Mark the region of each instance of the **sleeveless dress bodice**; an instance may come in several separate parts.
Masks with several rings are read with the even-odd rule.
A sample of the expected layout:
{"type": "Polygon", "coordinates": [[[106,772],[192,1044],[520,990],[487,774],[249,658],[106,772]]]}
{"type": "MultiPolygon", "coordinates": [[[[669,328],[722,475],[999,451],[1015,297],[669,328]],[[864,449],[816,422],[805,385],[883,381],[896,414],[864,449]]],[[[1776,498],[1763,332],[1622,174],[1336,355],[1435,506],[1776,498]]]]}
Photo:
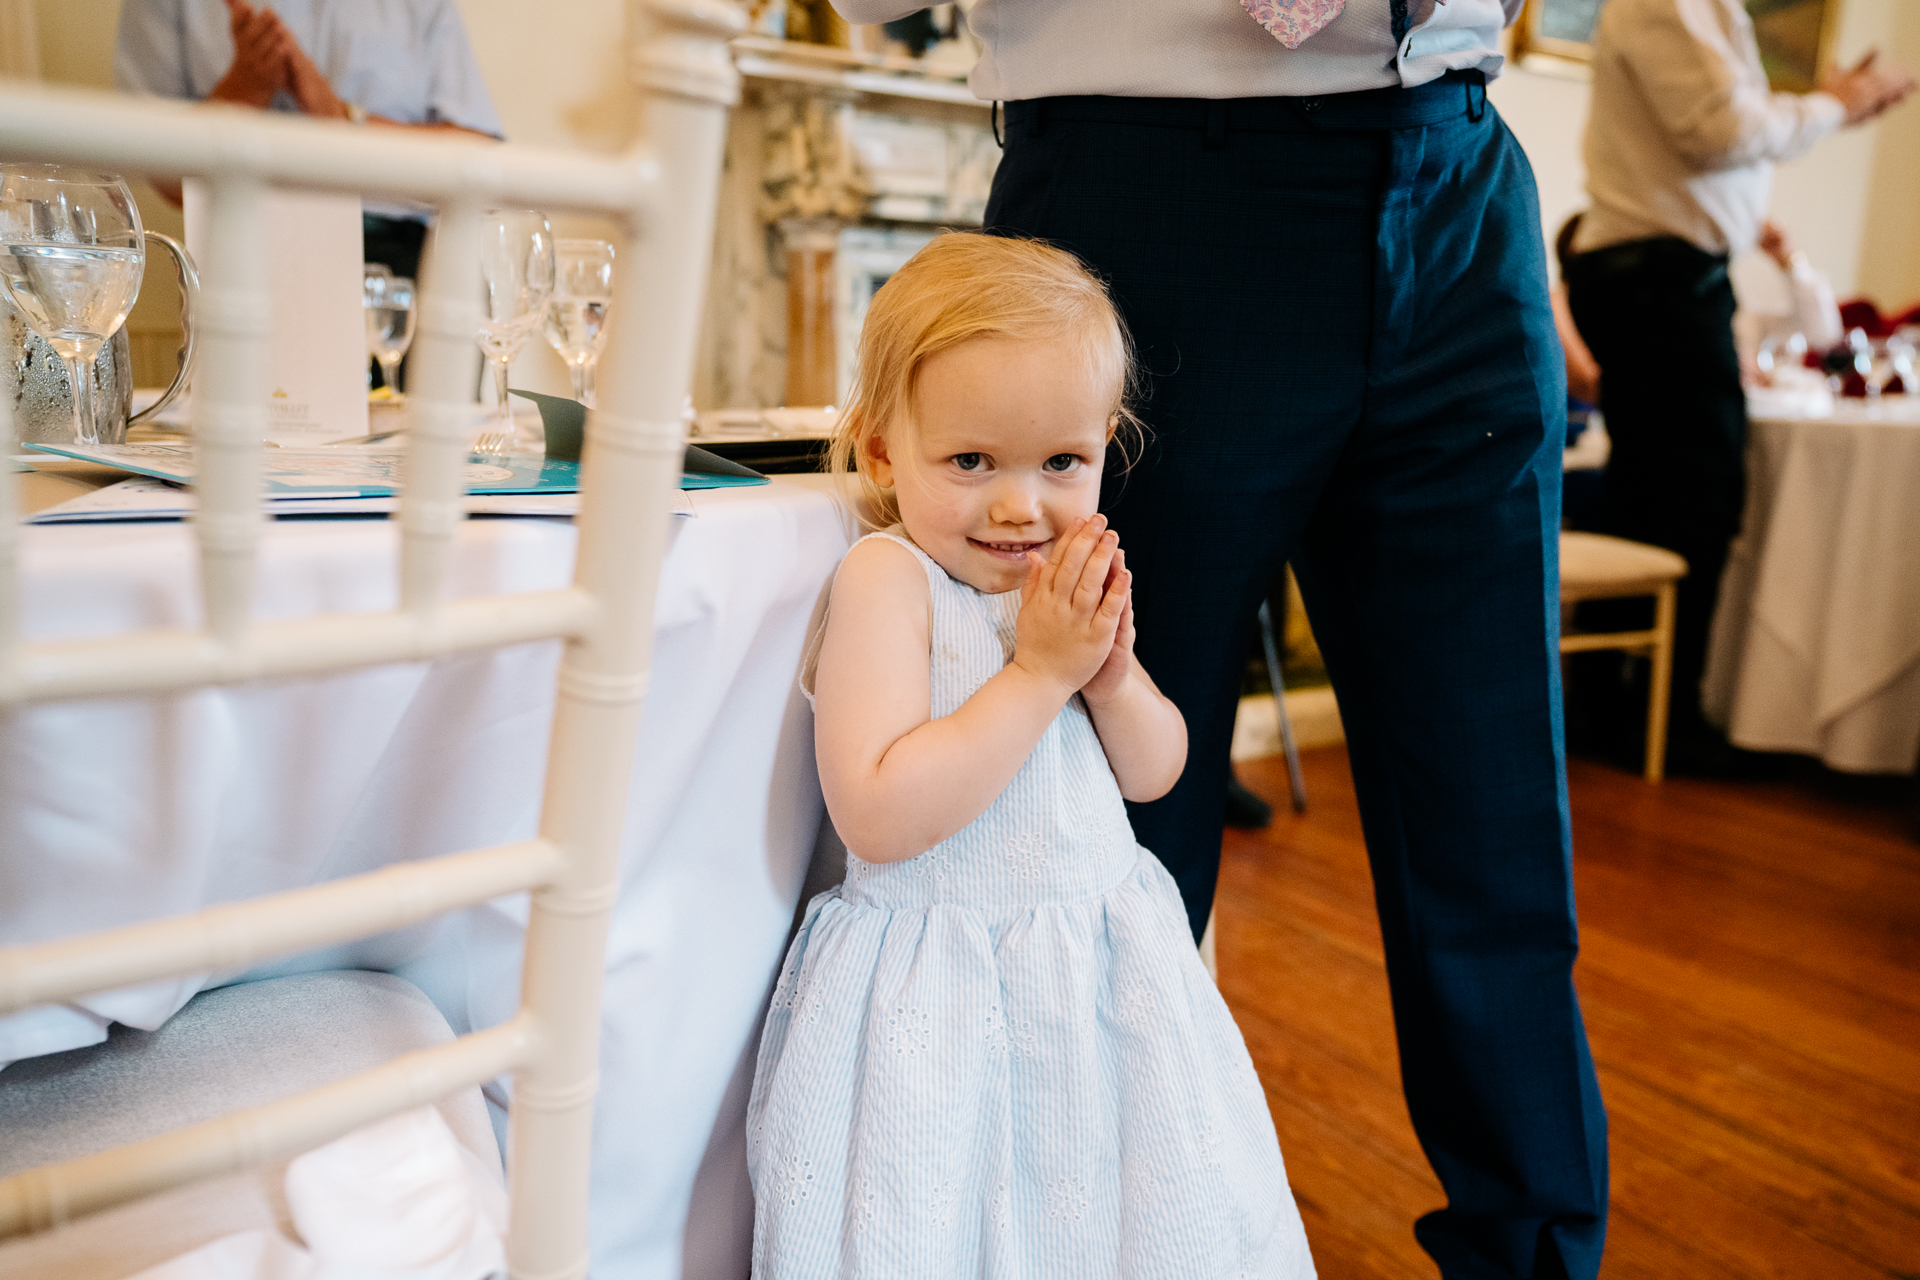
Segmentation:
{"type": "MultiPolygon", "coordinates": [[[[1132,871],[1139,853],[1116,781],[1082,699],[1076,694],[1047,730],[1007,789],[967,828],[914,858],[890,864],[865,862],[850,854],[843,895],[849,902],[886,909],[919,908],[942,902],[983,904],[1060,903],[1083,900],[1110,891],[1132,871]]],[[[908,540],[890,533],[879,535],[909,548],[927,571],[931,610],[931,718],[949,716],[1012,660],[1021,592],[986,594],[956,581],[908,540]]]]}
{"type": "MultiPolygon", "coordinates": [[[[812,900],[777,981],[762,1040],[749,1108],[748,1156],[756,1200],[753,1276],[766,1280],[1311,1280],[1313,1267],[1259,1081],[1231,1016],[1199,961],[1176,886],[1154,857],[1135,843],[1117,783],[1087,711],[1078,695],[1056,717],[1006,790],[965,829],[916,857],[882,865],[849,854],[846,883],[812,900]]],[[[880,534],[910,550],[926,572],[930,598],[930,715],[949,716],[1013,657],[1020,593],[985,594],[952,579],[896,528],[880,534]]]]}

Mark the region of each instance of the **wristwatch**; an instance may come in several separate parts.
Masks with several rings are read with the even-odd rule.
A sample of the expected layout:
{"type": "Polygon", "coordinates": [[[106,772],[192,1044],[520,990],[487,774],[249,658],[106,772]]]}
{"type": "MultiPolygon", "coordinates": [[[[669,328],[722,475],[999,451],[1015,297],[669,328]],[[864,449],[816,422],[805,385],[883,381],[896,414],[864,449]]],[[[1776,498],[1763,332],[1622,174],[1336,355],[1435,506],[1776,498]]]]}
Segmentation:
{"type": "Polygon", "coordinates": [[[356,103],[344,101],[343,105],[346,112],[346,119],[355,126],[365,126],[368,122],[368,115],[364,108],[356,103]]]}

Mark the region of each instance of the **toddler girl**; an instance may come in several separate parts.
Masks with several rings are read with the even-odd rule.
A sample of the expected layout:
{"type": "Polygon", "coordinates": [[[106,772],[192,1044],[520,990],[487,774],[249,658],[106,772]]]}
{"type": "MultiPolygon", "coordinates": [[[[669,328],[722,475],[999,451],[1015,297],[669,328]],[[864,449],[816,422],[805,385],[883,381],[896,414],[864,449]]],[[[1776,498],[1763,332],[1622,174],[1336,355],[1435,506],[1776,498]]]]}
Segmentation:
{"type": "Polygon", "coordinates": [[[1115,535],[1096,512],[1105,453],[1128,414],[1128,341],[1105,290],[1068,254],[1033,242],[951,233],[925,247],[876,294],[863,329],[857,387],[835,443],[836,473],[855,463],[869,501],[891,525],[854,546],[835,579],[815,676],[818,764],[831,816],[849,851],[845,884],[813,900],[780,977],[761,1047],[749,1114],[749,1160],[757,1202],[754,1274],[758,1280],[1161,1277],[1172,1280],[1312,1277],[1313,1269],[1264,1098],[1239,1032],[1198,958],[1174,881],[1133,837],[1122,801],[1163,795],[1185,765],[1184,721],[1134,658],[1130,579],[1115,535]]]}

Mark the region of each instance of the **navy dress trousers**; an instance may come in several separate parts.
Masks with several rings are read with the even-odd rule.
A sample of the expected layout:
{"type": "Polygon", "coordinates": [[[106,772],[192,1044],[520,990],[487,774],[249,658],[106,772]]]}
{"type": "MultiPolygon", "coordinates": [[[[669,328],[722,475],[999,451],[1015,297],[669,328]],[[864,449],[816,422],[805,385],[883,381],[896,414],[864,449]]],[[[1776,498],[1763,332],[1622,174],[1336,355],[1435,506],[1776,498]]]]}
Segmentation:
{"type": "Polygon", "coordinates": [[[1421,86],[1306,98],[1228,100],[1062,97],[1007,103],[1005,152],[986,216],[989,231],[1038,237],[1076,253],[1111,284],[1143,364],[1148,439],[1137,463],[1111,462],[1103,499],[1135,576],[1139,659],[1186,716],[1192,746],[1185,774],[1167,798],[1130,808],[1138,837],[1177,878],[1197,938],[1209,915],[1218,867],[1233,718],[1260,599],[1291,560],[1338,697],[1373,871],[1406,1095],[1415,1129],[1448,1197],[1414,1229],[1447,1278],[1594,1277],[1601,1257],[1607,1196],[1606,1122],[1571,977],[1577,946],[1557,663],[1559,526],[1565,390],[1532,171],[1474,72],[1421,86]]]}

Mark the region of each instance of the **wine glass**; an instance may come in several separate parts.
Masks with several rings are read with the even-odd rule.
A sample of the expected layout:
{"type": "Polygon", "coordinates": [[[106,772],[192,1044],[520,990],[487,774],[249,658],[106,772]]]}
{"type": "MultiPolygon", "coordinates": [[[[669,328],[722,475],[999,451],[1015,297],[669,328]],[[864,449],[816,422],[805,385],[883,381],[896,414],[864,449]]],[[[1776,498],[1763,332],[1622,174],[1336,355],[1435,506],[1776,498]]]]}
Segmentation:
{"type": "Polygon", "coordinates": [[[138,292],[144,269],[144,229],[129,189],[117,175],[51,165],[0,164],[0,288],[32,329],[62,358],[71,384],[75,443],[98,445],[92,366],[101,348],[123,325],[138,292]]]}
{"type": "Polygon", "coordinates": [[[560,239],[555,244],[557,270],[555,286],[546,317],[545,334],[550,344],[569,366],[575,399],[590,408],[595,404],[594,370],[607,338],[606,320],[611,300],[615,247],[607,241],[586,239],[560,239]]]}
{"type": "Polygon", "coordinates": [[[481,260],[486,299],[477,340],[492,366],[498,403],[495,423],[476,438],[475,451],[488,454],[512,453],[516,434],[508,394],[508,364],[543,323],[554,285],[555,263],[553,235],[545,215],[531,210],[489,210],[483,222],[481,260]]]}
{"type": "Polygon", "coordinates": [[[382,264],[369,264],[364,280],[363,301],[368,353],[381,367],[384,384],[396,400],[401,398],[398,379],[399,365],[409,348],[414,330],[414,281],[405,277],[394,276],[382,264]]]}

